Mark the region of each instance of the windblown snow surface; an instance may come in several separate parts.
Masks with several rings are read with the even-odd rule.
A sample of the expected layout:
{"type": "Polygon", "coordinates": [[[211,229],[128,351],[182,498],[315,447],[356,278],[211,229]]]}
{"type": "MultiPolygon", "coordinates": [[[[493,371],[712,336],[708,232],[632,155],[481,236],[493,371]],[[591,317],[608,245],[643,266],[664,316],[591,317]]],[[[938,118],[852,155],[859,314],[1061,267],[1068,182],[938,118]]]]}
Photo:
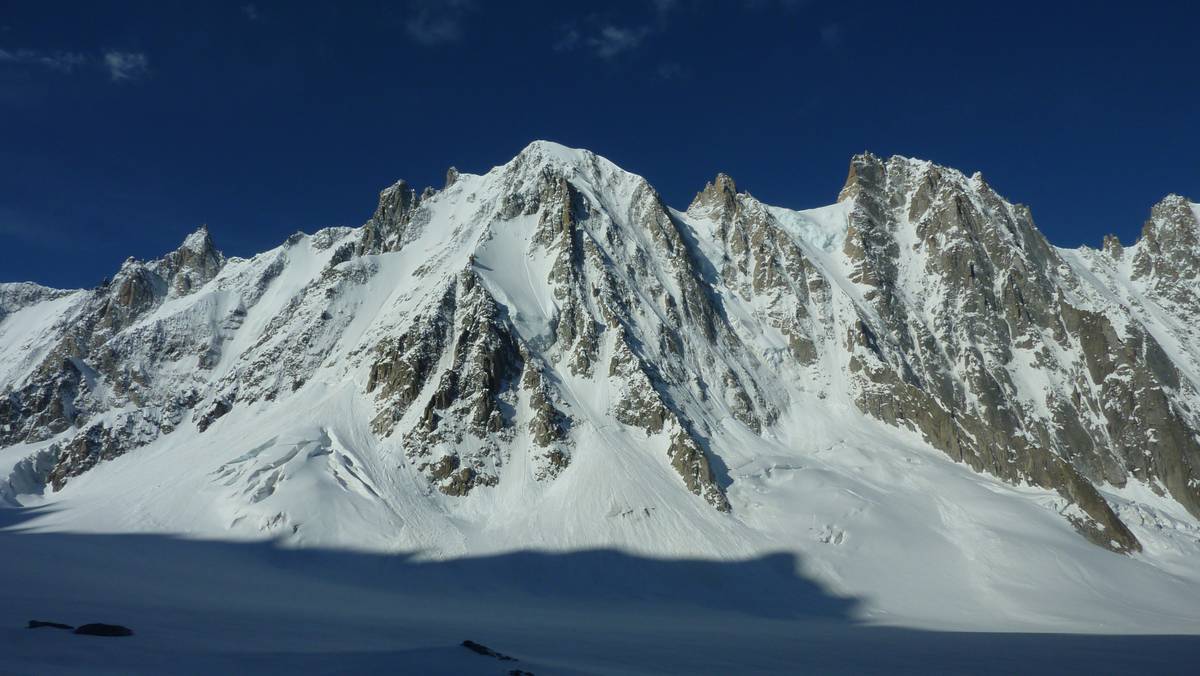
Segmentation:
{"type": "MultiPolygon", "coordinates": [[[[454,497],[438,491],[405,459],[400,438],[372,431],[377,409],[365,394],[367,367],[354,359],[430,302],[429,267],[473,268],[526,342],[547,342],[558,301],[545,281],[555,262],[529,249],[531,218],[488,224],[472,217],[505,173],[499,168],[481,176],[464,174],[431,200],[431,220],[399,251],[363,257],[374,272],[326,308],[337,331],[313,334],[311,376],[293,391],[232,410],[202,433],[191,422],[73,478],[57,492],[39,485],[27,463],[53,440],[0,449],[0,495],[14,506],[0,513],[0,673],[354,673],[503,674],[514,668],[542,674],[765,673],[1193,673],[1200,648],[1200,523],[1176,502],[1135,481],[1101,490],[1144,547],[1132,556],[1113,553],[1082,539],[1062,513],[1075,508],[1051,490],[1005,483],[954,462],[913,434],[860,414],[836,375],[817,385],[785,367],[786,338],[761,331],[758,380],[787,393],[776,423],[761,435],[714,417],[712,442],[731,510],[724,513],[682,488],[658,441],[608,414],[621,390],[562,372],[557,387],[573,419],[571,462],[554,481],[538,481],[532,454],[514,453],[496,468],[500,481],[454,497]],[[22,626],[28,619],[126,624],[137,633],[128,639],[102,639],[22,626]],[[505,663],[461,648],[467,638],[519,659],[505,663]]],[[[231,377],[287,332],[271,321],[290,311],[356,229],[293,237],[284,247],[247,259],[230,259],[215,278],[190,294],[169,298],[138,322],[143,327],[178,325],[224,337],[209,383],[231,377]],[[238,326],[222,323],[235,306],[245,309],[238,326]],[[275,266],[265,291],[253,286],[275,266]]],[[[0,320],[0,375],[14,383],[37,364],[46,334],[71,317],[82,296],[65,293],[13,310],[0,320]]],[[[770,210],[850,304],[858,296],[839,253],[847,216],[841,204],[807,211],[770,210]]],[[[603,172],[575,186],[622,214],[642,180],[603,162],[603,172]]],[[[721,299],[733,323],[753,324],[757,301],[730,293],[721,299]]],[[[713,223],[675,211],[703,252],[713,223]]],[[[540,143],[545,162],[578,163],[577,151],[540,143]]],[[[193,385],[194,356],[165,367],[181,385],[193,385]]],[[[1196,352],[1169,339],[1179,327],[1162,327],[1164,347],[1196,352]]],[[[1063,252],[1072,265],[1087,271],[1086,252],[1063,252]]],[[[829,362],[820,369],[838,375],[845,364],[829,362]]]]}

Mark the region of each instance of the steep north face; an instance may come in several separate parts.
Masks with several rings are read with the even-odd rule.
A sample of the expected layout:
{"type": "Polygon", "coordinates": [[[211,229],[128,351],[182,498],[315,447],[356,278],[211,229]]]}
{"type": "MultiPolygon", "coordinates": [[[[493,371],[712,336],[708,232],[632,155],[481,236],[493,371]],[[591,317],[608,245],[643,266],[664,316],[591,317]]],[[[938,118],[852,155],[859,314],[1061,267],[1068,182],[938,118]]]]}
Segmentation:
{"type": "Polygon", "coordinates": [[[1028,208],[1005,201],[981,177],[902,157],[855,156],[837,204],[801,212],[764,205],[721,174],[683,212],[669,208],[646,181],[589,152],[537,141],[508,163],[481,176],[450,171],[443,189],[418,192],[402,181],[382,191],[376,212],[362,228],[328,228],[249,259],[225,258],[203,228],[160,260],[126,262],[111,280],[90,291],[58,291],[31,284],[0,284],[0,446],[14,460],[0,480],[0,497],[18,503],[31,494],[51,498],[108,460],[154,450],[164,437],[208,439],[266,419],[316,425],[314,435],[269,459],[274,439],[222,461],[206,480],[236,493],[235,523],[254,513],[263,532],[305,527],[293,509],[252,510],[306,480],[331,482],[362,500],[388,505],[411,492],[453,511],[481,494],[543,496],[583,461],[617,487],[637,481],[738,519],[736,456],[753,455],[756,444],[794,444],[807,421],[855,412],[847,421],[909,430],[954,460],[1009,483],[1050,489],[1063,499],[1062,516],[1089,541],[1120,553],[1138,552],[1142,544],[1099,490],[1137,481],[1200,516],[1200,206],[1173,195],[1154,207],[1139,242],[1127,247],[1108,237],[1102,249],[1056,249],[1036,230],[1028,208]]]}

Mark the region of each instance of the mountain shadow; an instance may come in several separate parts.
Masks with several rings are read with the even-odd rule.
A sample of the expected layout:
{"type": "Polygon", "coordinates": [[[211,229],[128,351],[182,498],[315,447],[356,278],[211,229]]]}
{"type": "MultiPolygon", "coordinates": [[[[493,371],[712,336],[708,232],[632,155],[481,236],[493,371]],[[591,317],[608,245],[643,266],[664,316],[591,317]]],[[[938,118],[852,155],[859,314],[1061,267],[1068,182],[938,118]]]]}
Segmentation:
{"type": "Polygon", "coordinates": [[[835,594],[805,575],[800,558],[783,552],[745,560],[664,559],[611,550],[559,552],[524,551],[432,561],[418,553],[382,554],[347,550],[290,548],[279,542],[206,541],[151,534],[42,533],[28,529],[28,521],[44,509],[2,509],[0,523],[0,674],[398,673],[429,674],[505,674],[514,669],[537,674],[764,673],[1114,673],[1136,671],[1187,673],[1200,652],[1196,637],[935,632],[873,626],[861,622],[861,600],[835,594]],[[66,632],[24,628],[31,618],[73,624],[100,622],[130,626],[135,635],[119,639],[76,636],[66,632]],[[503,662],[461,647],[466,639],[517,659],[503,662]]]}

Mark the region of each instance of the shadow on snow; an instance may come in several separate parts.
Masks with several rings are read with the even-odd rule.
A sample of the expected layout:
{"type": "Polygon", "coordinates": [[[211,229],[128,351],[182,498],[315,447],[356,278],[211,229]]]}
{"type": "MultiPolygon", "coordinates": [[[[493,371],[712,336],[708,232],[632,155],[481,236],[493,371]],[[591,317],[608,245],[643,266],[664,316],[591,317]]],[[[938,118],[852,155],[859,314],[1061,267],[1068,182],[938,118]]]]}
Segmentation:
{"type": "Polygon", "coordinates": [[[275,543],[190,540],[162,535],[42,533],[21,529],[40,509],[0,509],[0,673],[342,673],[503,674],[518,668],[540,674],[679,673],[1029,673],[1122,672],[1189,673],[1200,653],[1196,637],[937,632],[863,625],[855,619],[859,601],[830,593],[804,575],[797,556],[782,553],[746,560],[657,559],[605,549],[557,553],[525,551],[440,561],[423,560],[412,554],[384,554],[328,549],[291,549],[275,543]],[[96,639],[51,629],[23,629],[29,619],[125,624],[137,632],[129,639],[96,639]],[[467,638],[521,659],[503,663],[458,647],[467,638]]]}

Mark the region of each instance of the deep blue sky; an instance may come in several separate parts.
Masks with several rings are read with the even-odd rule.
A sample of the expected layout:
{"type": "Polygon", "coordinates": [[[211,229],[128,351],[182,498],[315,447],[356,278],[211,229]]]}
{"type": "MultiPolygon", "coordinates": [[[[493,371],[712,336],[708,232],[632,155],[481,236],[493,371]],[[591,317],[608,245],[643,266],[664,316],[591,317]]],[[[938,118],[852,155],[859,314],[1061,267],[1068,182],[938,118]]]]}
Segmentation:
{"type": "Polygon", "coordinates": [[[219,246],[231,255],[248,255],[278,244],[293,231],[362,223],[372,211],[378,190],[398,178],[440,186],[447,165],[476,173],[507,160],[534,138],[590,148],[649,180],[678,208],[720,170],[767,202],[803,209],[833,202],[854,152],[913,155],[984,175],[1004,196],[1031,205],[1037,223],[1057,245],[1097,244],[1107,231],[1131,243],[1152,204],[1171,191],[1200,199],[1200,14],[1193,3],[869,3],[803,1],[550,3],[468,1],[327,3],[16,2],[0,0],[0,281],[31,280],[57,286],[91,286],[114,271],[126,255],[148,258],[170,250],[200,223],[208,223],[219,246]]]}

